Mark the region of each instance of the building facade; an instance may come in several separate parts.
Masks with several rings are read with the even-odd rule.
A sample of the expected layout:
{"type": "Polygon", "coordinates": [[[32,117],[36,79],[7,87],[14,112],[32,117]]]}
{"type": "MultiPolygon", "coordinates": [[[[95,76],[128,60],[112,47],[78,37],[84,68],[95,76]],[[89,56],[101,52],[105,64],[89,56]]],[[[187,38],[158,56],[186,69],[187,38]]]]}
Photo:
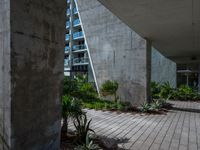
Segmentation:
{"type": "Polygon", "coordinates": [[[82,27],[77,8],[76,4],[74,0],[67,0],[67,7],[66,14],[67,18],[66,23],[66,35],[65,42],[66,40],[65,47],[65,51],[64,49],[65,54],[64,63],[64,72],[65,76],[70,76],[73,78],[78,74],[86,75],[87,76],[89,81],[93,81],[93,77],[90,65],[90,63],[88,55],[88,48],[86,45],[85,37],[83,32],[82,27]]]}
{"type": "MultiPolygon", "coordinates": [[[[87,59],[87,75],[92,74],[94,80],[98,91],[103,83],[107,80],[116,80],[119,84],[118,96],[122,100],[131,102],[134,105],[139,105],[145,102],[148,97],[148,92],[147,88],[149,87],[151,81],[164,82],[168,81],[174,86],[176,86],[176,64],[163,56],[155,49],[151,46],[147,40],[141,37],[107,9],[97,0],[80,0],[76,1],[72,0],[67,2],[67,30],[66,37],[65,74],[71,75],[69,73],[70,71],[73,75],[75,71],[74,68],[76,65],[73,60],[80,60],[80,56],[87,59]],[[73,47],[79,45],[84,45],[84,49],[73,50],[73,47]],[[72,36],[77,32],[81,33],[81,38],[76,39],[72,36]],[[78,26],[73,22],[79,19],[79,23],[78,26]],[[170,76],[166,73],[170,71],[170,76]]],[[[77,69],[76,72],[82,71],[77,69]]],[[[84,65],[79,63],[80,66],[84,65]]]]}

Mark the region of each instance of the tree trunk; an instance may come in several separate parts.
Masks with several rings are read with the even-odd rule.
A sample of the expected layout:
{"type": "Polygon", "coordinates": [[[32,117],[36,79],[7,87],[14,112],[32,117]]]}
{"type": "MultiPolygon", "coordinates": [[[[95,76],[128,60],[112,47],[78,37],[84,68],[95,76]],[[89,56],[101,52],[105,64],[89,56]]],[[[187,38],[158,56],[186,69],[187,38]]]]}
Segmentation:
{"type": "Polygon", "coordinates": [[[65,117],[63,121],[62,130],[61,128],[62,132],[66,133],[67,136],[68,130],[68,117],[65,117]]]}

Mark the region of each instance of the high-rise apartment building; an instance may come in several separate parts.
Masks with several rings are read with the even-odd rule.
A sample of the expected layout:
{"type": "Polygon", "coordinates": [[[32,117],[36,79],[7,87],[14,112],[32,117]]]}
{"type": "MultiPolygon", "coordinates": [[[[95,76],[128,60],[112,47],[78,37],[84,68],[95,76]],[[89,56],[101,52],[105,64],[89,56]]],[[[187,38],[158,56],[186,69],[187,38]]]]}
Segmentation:
{"type": "Polygon", "coordinates": [[[88,55],[88,49],[86,45],[85,37],[83,32],[81,23],[77,9],[76,4],[74,0],[67,0],[67,7],[66,14],[67,18],[66,23],[66,35],[65,42],[66,40],[65,51],[64,68],[64,72],[66,76],[71,76],[72,78],[77,74],[83,74],[88,76],[89,68],[90,70],[90,65],[88,55]]]}

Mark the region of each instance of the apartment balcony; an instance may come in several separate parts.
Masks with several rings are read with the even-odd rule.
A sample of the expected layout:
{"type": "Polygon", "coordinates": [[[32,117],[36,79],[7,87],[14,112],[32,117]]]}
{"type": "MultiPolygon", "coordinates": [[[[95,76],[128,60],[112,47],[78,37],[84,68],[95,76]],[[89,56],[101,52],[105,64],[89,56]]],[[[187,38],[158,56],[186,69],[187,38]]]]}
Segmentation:
{"type": "Polygon", "coordinates": [[[66,36],[65,40],[68,41],[69,41],[70,37],[69,34],[66,34],[66,36]]]}
{"type": "Polygon", "coordinates": [[[70,9],[67,9],[67,16],[71,15],[70,14],[70,9]]]}
{"type": "Polygon", "coordinates": [[[74,19],[73,26],[75,27],[80,26],[80,19],[76,19],[75,21],[74,19]]]}
{"type": "Polygon", "coordinates": [[[73,38],[74,40],[84,38],[83,33],[81,30],[80,32],[76,32],[73,34],[73,38]]]}
{"type": "Polygon", "coordinates": [[[70,22],[68,20],[66,23],[66,28],[67,30],[70,26],[70,22]]]}
{"type": "Polygon", "coordinates": [[[83,45],[74,45],[73,47],[73,51],[80,51],[88,49],[87,48],[85,44],[81,44],[83,45]]]}
{"type": "Polygon", "coordinates": [[[74,58],[73,61],[73,65],[88,65],[89,63],[89,59],[87,58],[81,57],[83,58],[74,58]]]}
{"type": "Polygon", "coordinates": [[[79,14],[78,13],[76,6],[73,10],[74,15],[75,14],[79,14]]]}
{"type": "Polygon", "coordinates": [[[65,68],[69,67],[69,59],[64,59],[64,66],[65,68]]]}
{"type": "Polygon", "coordinates": [[[65,53],[68,53],[70,49],[69,45],[68,47],[67,45],[65,48],[65,53]]]}

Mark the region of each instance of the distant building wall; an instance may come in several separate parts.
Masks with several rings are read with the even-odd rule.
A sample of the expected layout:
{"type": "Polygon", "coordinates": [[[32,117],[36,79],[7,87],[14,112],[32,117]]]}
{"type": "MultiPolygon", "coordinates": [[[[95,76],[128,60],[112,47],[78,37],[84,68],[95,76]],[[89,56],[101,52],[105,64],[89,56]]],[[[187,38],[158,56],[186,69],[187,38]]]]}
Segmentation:
{"type": "Polygon", "coordinates": [[[146,64],[147,60],[146,41],[134,32],[126,25],[109,11],[101,4],[96,0],[77,0],[78,8],[83,26],[83,30],[85,33],[86,39],[91,57],[92,63],[97,81],[98,86],[101,87],[101,84],[107,80],[117,80],[119,84],[118,94],[122,100],[129,101],[134,105],[138,105],[142,103],[146,100],[147,76],[147,69],[146,64]]]}
{"type": "Polygon", "coordinates": [[[165,57],[154,48],[152,50],[152,60],[151,77],[152,81],[161,82],[159,83],[168,82],[174,87],[176,87],[176,63],[170,60],[165,57]]]}

